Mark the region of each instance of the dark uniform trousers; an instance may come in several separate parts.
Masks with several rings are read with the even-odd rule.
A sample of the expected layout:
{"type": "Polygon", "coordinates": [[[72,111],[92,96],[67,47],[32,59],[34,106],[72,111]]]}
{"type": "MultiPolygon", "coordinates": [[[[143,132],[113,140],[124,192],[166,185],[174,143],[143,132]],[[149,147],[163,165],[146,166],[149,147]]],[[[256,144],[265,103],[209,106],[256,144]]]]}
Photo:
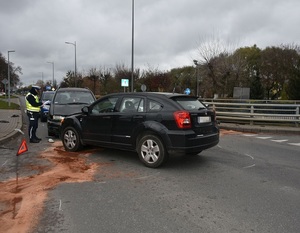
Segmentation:
{"type": "Polygon", "coordinates": [[[28,130],[29,136],[31,140],[37,138],[36,133],[36,131],[38,127],[39,112],[35,112],[29,111],[27,109],[27,114],[29,121],[29,126],[28,130]]]}

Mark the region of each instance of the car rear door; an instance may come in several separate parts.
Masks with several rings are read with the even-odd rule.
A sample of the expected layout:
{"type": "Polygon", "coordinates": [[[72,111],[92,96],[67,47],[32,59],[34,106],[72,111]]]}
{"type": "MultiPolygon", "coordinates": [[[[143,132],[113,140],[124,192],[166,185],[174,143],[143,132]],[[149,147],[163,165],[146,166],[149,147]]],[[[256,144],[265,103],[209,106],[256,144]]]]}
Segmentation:
{"type": "Polygon", "coordinates": [[[143,97],[135,96],[128,96],[128,95],[122,99],[119,108],[119,113],[115,117],[112,127],[112,142],[121,146],[131,147],[135,139],[134,134],[145,120],[145,100],[143,97]]]}

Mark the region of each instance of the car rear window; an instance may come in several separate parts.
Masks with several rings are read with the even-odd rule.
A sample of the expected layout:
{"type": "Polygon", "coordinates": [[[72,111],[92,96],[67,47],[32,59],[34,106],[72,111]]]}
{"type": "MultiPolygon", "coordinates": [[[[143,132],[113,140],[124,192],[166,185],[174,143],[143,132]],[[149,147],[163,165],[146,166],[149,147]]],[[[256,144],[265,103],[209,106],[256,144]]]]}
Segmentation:
{"type": "Polygon", "coordinates": [[[175,97],[171,99],[175,101],[186,110],[190,111],[202,109],[206,108],[207,107],[196,98],[191,97],[187,97],[181,96],[183,97],[175,97]]]}

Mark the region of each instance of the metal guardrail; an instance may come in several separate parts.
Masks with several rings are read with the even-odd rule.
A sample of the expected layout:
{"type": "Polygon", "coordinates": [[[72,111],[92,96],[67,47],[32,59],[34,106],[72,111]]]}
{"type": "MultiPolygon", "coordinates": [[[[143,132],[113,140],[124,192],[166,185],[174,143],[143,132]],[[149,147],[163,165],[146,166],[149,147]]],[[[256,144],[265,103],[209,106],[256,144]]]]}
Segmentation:
{"type": "Polygon", "coordinates": [[[225,100],[219,101],[216,99],[207,100],[202,100],[202,102],[208,105],[216,111],[216,116],[218,121],[222,122],[233,123],[246,123],[252,125],[256,124],[281,125],[293,126],[299,127],[300,123],[300,104],[292,104],[268,103],[256,102],[236,100],[235,103],[233,99],[227,102],[223,101],[225,100]]]}

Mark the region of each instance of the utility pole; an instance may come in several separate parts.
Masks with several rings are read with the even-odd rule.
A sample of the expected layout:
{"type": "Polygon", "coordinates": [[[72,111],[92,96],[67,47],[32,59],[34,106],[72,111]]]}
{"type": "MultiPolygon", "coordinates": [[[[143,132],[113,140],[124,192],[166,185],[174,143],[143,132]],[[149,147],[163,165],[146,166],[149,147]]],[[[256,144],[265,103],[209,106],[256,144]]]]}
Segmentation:
{"type": "Polygon", "coordinates": [[[11,106],[10,91],[11,88],[10,83],[11,82],[10,79],[10,68],[9,53],[12,52],[16,52],[13,50],[9,51],[8,52],[8,104],[9,108],[11,106]]]}

